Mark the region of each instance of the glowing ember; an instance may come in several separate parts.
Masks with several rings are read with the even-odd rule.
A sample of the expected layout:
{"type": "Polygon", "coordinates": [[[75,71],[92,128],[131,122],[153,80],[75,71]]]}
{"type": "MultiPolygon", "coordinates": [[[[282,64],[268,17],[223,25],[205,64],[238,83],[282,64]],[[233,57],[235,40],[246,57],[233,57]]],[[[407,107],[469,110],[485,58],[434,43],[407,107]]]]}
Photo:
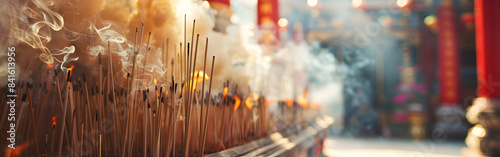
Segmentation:
{"type": "Polygon", "coordinates": [[[195,90],[196,88],[196,84],[201,82],[203,78],[202,76],[204,76],[205,80],[209,80],[208,74],[207,76],[203,71],[197,71],[196,73],[195,71],[195,76],[193,78],[194,82],[193,80],[193,85],[192,90],[195,90]]]}
{"type": "Polygon", "coordinates": [[[237,110],[238,109],[241,102],[241,100],[238,96],[234,96],[235,103],[234,106],[234,110],[237,110]]]}
{"type": "Polygon", "coordinates": [[[224,94],[223,92],[223,98],[225,99],[228,93],[228,88],[226,87],[224,87],[224,92],[223,90],[224,94]]]}
{"type": "Polygon", "coordinates": [[[55,128],[56,124],[56,117],[54,115],[52,118],[52,127],[55,128]]]}
{"type": "Polygon", "coordinates": [[[72,67],[67,68],[67,72],[68,71],[74,70],[72,69],[76,66],[72,65],[70,66],[72,67]]]}
{"type": "MultiPolygon", "coordinates": [[[[68,77],[71,77],[71,73],[73,69],[75,66],[73,65],[70,66],[72,67],[67,68],[67,72],[66,70],[67,74],[70,74],[66,76],[68,77]]],[[[66,79],[67,79],[67,78],[66,77],[66,79]]]]}
{"type": "Polygon", "coordinates": [[[307,103],[307,98],[303,95],[299,95],[297,98],[297,103],[304,108],[307,108],[308,104],[307,103]]]}
{"type": "Polygon", "coordinates": [[[293,105],[293,100],[291,99],[286,99],[285,102],[286,103],[288,107],[292,107],[293,105]]]}
{"type": "Polygon", "coordinates": [[[248,107],[251,111],[253,107],[252,101],[250,97],[247,97],[246,101],[245,99],[245,104],[247,107],[247,109],[248,107]]]}

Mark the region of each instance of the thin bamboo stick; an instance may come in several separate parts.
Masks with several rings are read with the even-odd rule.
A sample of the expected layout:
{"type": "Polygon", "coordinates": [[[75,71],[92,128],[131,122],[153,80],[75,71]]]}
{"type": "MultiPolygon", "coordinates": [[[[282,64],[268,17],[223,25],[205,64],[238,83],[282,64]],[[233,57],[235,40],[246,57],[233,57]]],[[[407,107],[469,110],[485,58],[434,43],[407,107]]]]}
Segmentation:
{"type": "Polygon", "coordinates": [[[34,134],[35,143],[37,156],[40,156],[38,143],[37,134],[36,126],[35,122],[35,118],[33,108],[32,100],[31,95],[31,90],[29,86],[28,89],[28,95],[30,107],[32,122],[32,123],[34,134]]]}
{"type": "MultiPolygon", "coordinates": [[[[206,139],[206,132],[207,122],[208,112],[210,108],[211,97],[211,89],[213,77],[213,71],[215,59],[215,56],[213,56],[211,72],[210,79],[211,77],[210,82],[209,91],[208,98],[209,96],[207,110],[205,115],[205,119],[203,132],[203,136],[201,151],[200,156],[203,156],[204,152],[205,145],[206,139]]],[[[207,39],[207,46],[208,44],[208,37],[207,39]]]]}

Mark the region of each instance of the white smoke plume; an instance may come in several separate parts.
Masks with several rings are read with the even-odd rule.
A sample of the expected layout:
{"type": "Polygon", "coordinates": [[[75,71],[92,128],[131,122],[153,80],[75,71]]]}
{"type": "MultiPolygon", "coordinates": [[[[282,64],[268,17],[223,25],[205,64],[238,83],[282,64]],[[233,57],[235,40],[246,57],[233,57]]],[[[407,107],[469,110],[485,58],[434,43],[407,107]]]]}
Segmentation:
{"type": "MultiPolygon", "coordinates": [[[[250,83],[259,84],[256,78],[263,75],[266,71],[257,72],[248,70],[257,65],[263,69],[268,67],[269,58],[265,59],[258,45],[248,42],[244,33],[250,29],[235,25],[229,26],[226,33],[213,32],[215,10],[211,9],[207,1],[195,0],[133,0],[129,1],[121,0],[90,0],[86,1],[72,0],[63,0],[45,1],[39,0],[19,1],[9,0],[1,2],[1,38],[8,42],[1,43],[0,48],[5,49],[9,46],[15,46],[19,52],[18,64],[23,66],[30,60],[38,58],[43,64],[42,68],[54,67],[63,69],[72,65],[76,65],[75,72],[84,72],[96,76],[97,54],[108,57],[108,42],[113,59],[113,64],[117,72],[115,77],[118,84],[124,86],[125,80],[123,76],[127,73],[131,73],[134,53],[134,48],[138,51],[136,68],[144,70],[144,76],[139,76],[141,84],[152,84],[154,77],[167,83],[170,79],[165,77],[171,71],[162,59],[167,51],[163,48],[168,38],[168,64],[179,52],[179,45],[184,39],[184,16],[186,16],[186,41],[192,44],[192,20],[196,19],[195,39],[196,33],[200,35],[196,68],[201,70],[204,56],[205,38],[209,38],[207,64],[211,63],[211,56],[216,56],[216,61],[214,75],[214,91],[222,89],[222,82],[229,80],[240,85],[239,91],[244,94],[253,90],[262,90],[256,87],[249,88],[250,83]],[[146,48],[149,32],[151,32],[149,47],[146,48]],[[140,37],[142,23],[144,26],[144,33],[140,37]],[[135,39],[136,29],[139,35],[135,39]],[[142,46],[139,42],[142,37],[142,46]]],[[[36,66],[30,66],[27,72],[21,72],[19,67],[17,72],[29,76],[36,66]]],[[[7,75],[2,70],[1,75],[7,75]]],[[[36,60],[29,64],[35,64],[36,60]]]]}

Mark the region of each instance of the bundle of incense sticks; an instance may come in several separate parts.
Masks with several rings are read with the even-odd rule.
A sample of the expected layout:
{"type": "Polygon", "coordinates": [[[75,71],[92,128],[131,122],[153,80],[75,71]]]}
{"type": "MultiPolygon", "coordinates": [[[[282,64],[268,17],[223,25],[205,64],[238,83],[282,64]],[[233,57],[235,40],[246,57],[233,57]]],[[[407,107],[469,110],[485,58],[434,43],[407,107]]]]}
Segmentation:
{"type": "MultiPolygon", "coordinates": [[[[186,43],[186,33],[184,33],[184,43],[180,43],[179,51],[169,56],[168,50],[169,40],[164,43],[164,56],[154,56],[162,59],[164,66],[169,72],[158,78],[154,78],[154,84],[140,83],[145,72],[143,68],[136,67],[137,58],[139,54],[146,56],[141,65],[148,65],[149,44],[151,33],[149,33],[145,48],[142,48],[144,25],[140,28],[140,35],[136,27],[134,47],[132,70],[126,74],[126,85],[118,86],[115,77],[118,73],[113,64],[112,42],[107,44],[107,58],[99,54],[96,63],[98,74],[93,76],[83,73],[77,77],[72,71],[79,67],[72,66],[64,70],[43,64],[37,66],[47,69],[48,73],[33,76],[34,80],[22,78],[18,82],[18,102],[22,103],[19,108],[16,126],[18,144],[14,152],[7,148],[7,153],[18,153],[30,156],[123,156],[201,156],[219,151],[265,137],[271,133],[302,124],[318,115],[319,109],[305,100],[268,101],[264,95],[255,93],[244,95],[238,92],[238,85],[227,80],[223,85],[223,93],[212,93],[213,73],[216,56],[207,61],[209,39],[205,38],[204,58],[198,56],[199,35],[195,35],[195,21],[192,22],[191,43],[186,43]],[[268,107],[274,104],[278,109],[276,113],[271,114],[268,107]],[[196,69],[198,59],[203,60],[203,69],[196,69]],[[210,70],[210,75],[206,75],[207,63],[210,70]],[[137,35],[141,36],[137,45],[137,35]],[[88,80],[98,80],[93,83],[88,80]],[[103,61],[108,60],[107,64],[103,61]]],[[[5,106],[0,126],[3,126],[7,112],[5,106]]],[[[28,70],[29,62],[24,68],[28,70]]]]}

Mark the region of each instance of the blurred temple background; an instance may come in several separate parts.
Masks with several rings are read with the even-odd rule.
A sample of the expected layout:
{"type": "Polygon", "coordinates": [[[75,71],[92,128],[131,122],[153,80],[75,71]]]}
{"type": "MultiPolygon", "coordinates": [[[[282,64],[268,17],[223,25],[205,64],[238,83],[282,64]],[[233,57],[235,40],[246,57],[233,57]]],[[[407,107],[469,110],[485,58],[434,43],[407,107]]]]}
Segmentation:
{"type": "Polygon", "coordinates": [[[496,54],[500,41],[498,37],[498,20],[500,4],[496,1],[480,0],[299,0],[280,0],[280,38],[295,45],[302,39],[310,45],[312,59],[309,68],[309,87],[312,99],[322,102],[326,105],[325,110],[336,119],[322,152],[331,156],[372,156],[376,154],[380,156],[415,155],[434,156],[475,156],[474,152],[481,149],[483,155],[498,155],[499,137],[492,132],[498,129],[498,120],[494,120],[498,115],[498,107],[495,99],[498,88],[498,75],[492,70],[499,67],[495,60],[500,58],[496,54]],[[466,114],[474,103],[482,100],[482,106],[474,108],[466,114]],[[495,121],[485,127],[475,124],[490,120],[495,121]],[[427,144],[428,148],[420,148],[427,144]]]}

